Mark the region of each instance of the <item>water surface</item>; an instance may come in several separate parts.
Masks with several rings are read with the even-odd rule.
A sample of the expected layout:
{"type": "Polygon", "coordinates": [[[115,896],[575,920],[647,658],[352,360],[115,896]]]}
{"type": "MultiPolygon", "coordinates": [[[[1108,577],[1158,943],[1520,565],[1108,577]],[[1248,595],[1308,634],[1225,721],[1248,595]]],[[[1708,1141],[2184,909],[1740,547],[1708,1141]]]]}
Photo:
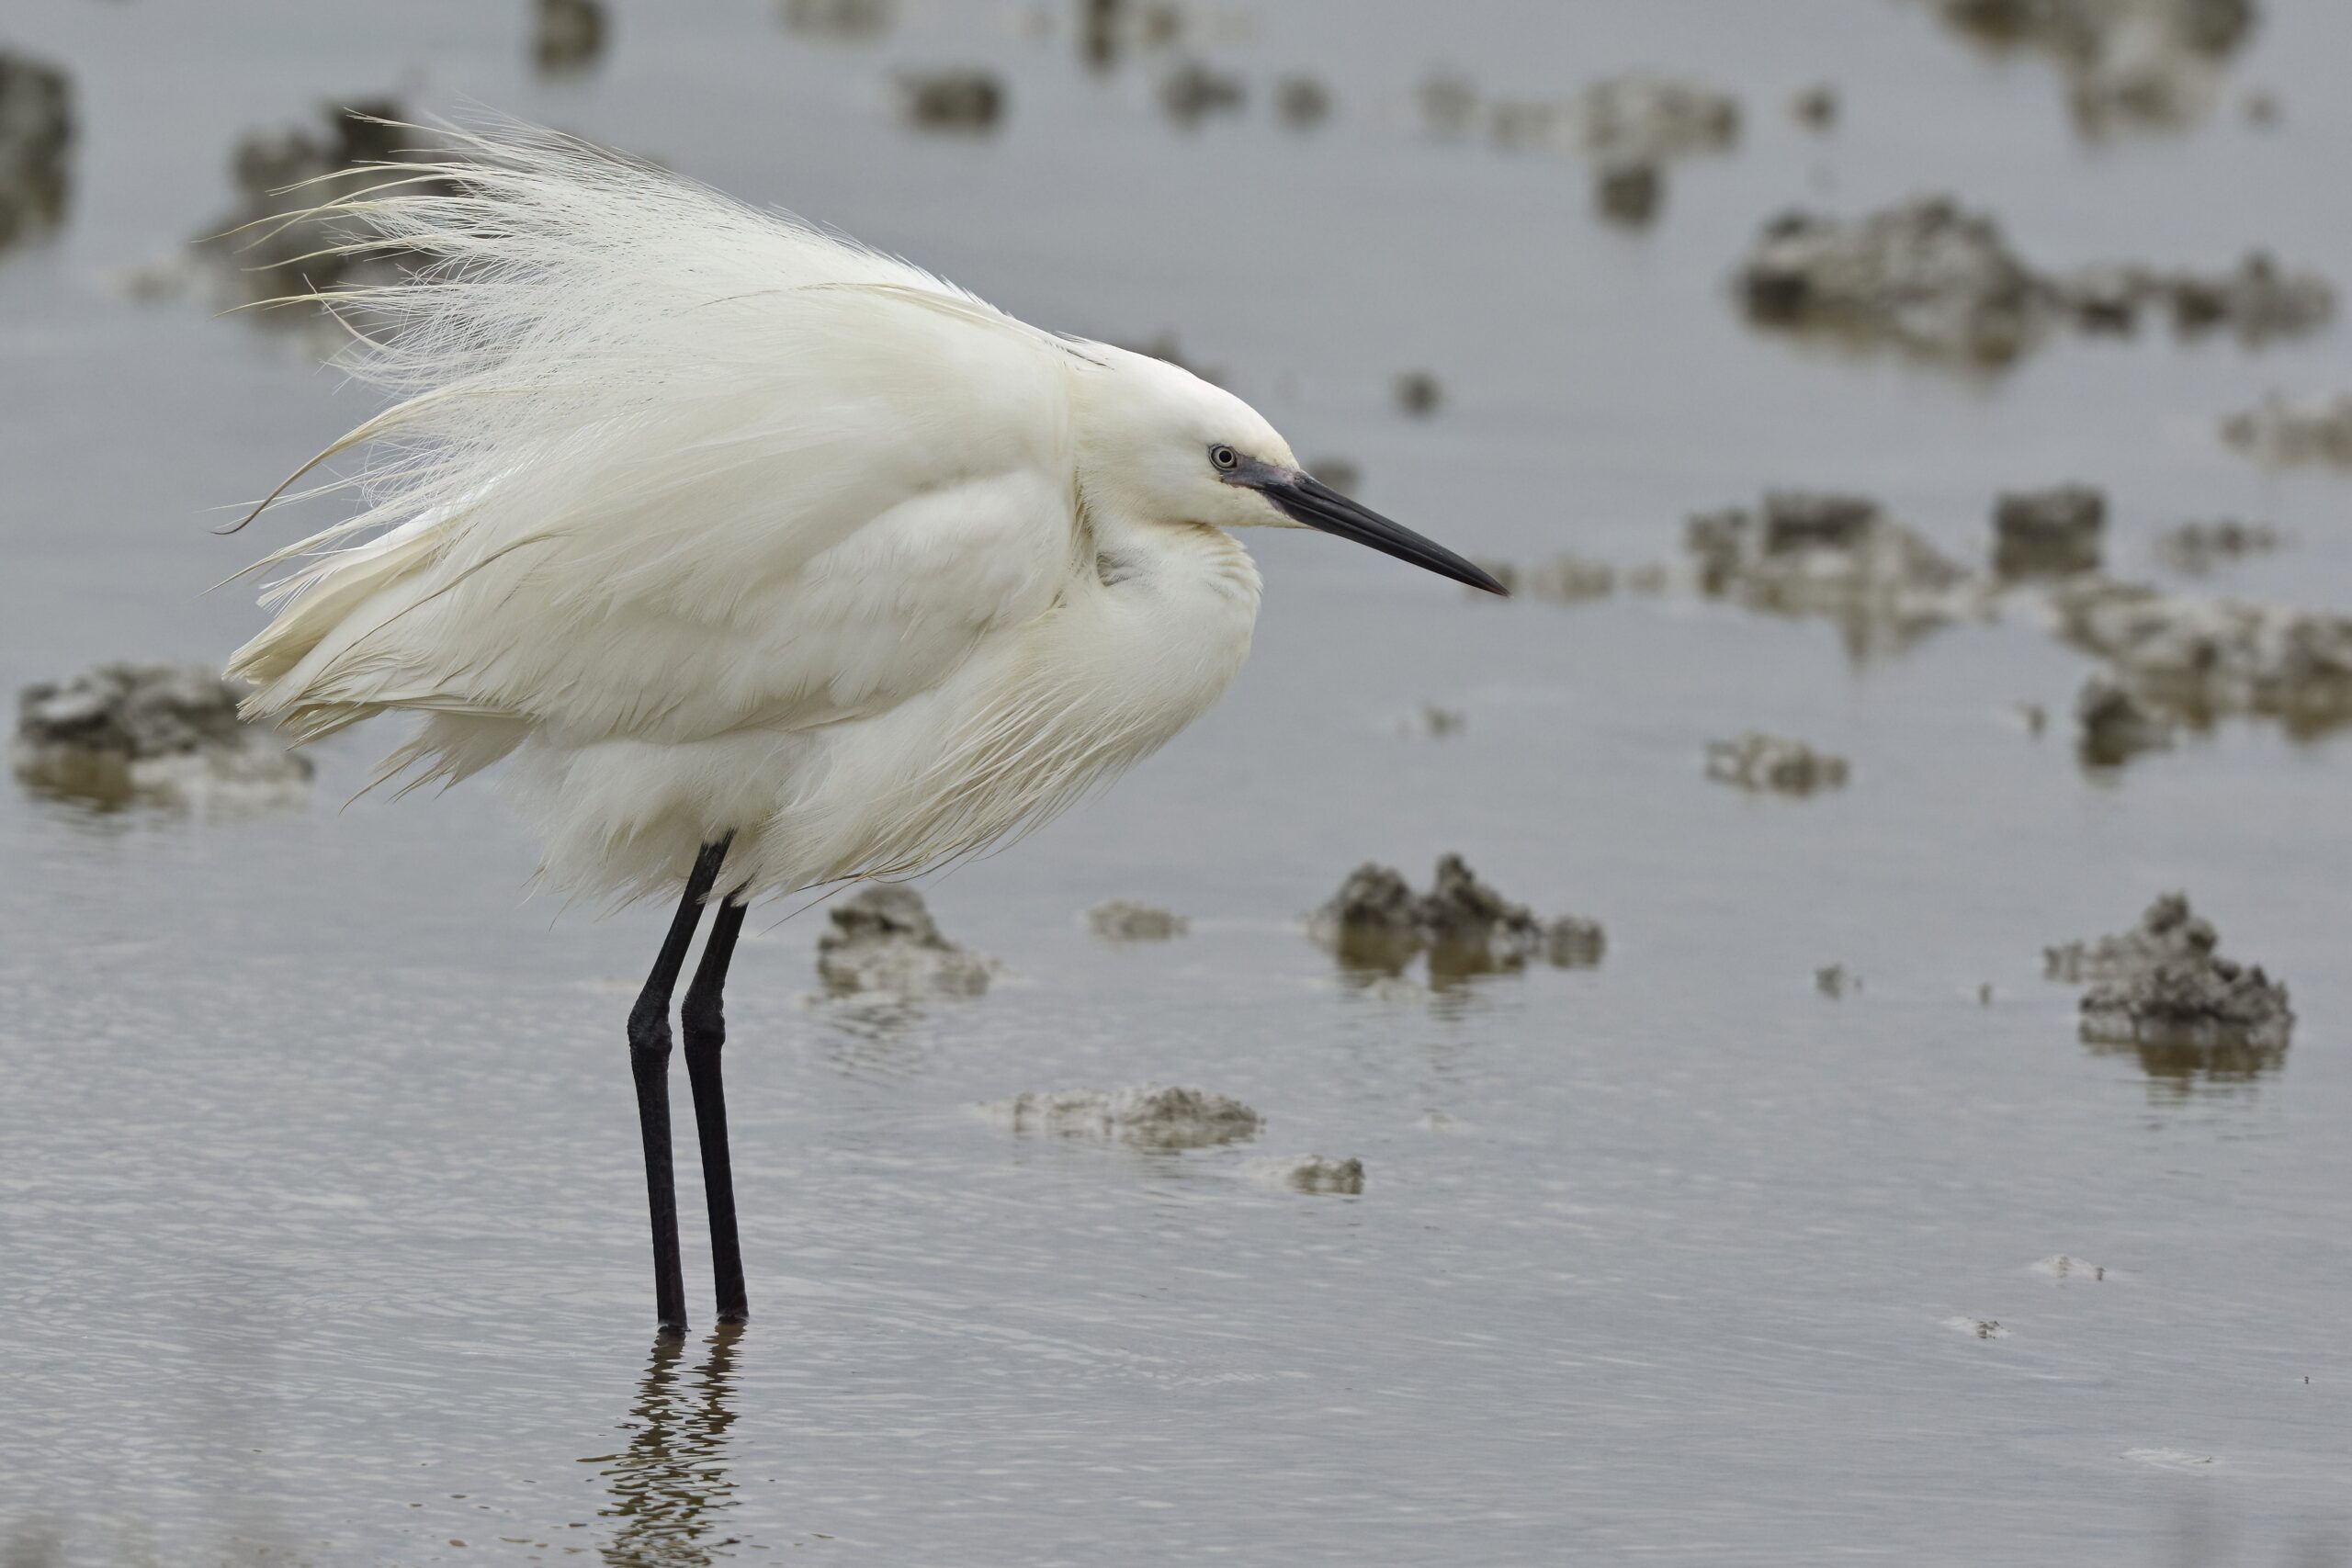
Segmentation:
{"type": "MultiPolygon", "coordinates": [[[[1255,540],[1270,585],[1254,662],[1225,705],[1098,804],[925,890],[947,931],[1009,966],[986,998],[888,1010],[815,1000],[815,918],[755,919],[729,995],[731,1102],[755,1322],[653,1349],[623,1021],[662,917],[592,920],[525,897],[532,850],[490,789],[335,810],[394,738],[373,728],[326,744],[311,809],[103,813],[0,788],[0,1538],[25,1562],[857,1560],[893,1563],[2341,1563],[2352,1540],[2352,1359],[2343,1342],[2352,1086],[2345,1042],[2346,742],[2235,721],[2117,774],[2085,774],[2062,731],[2031,739],[2012,705],[2067,705],[2088,666],[2019,615],[1857,662],[1833,628],[1671,598],[1494,605],[1329,539],[1255,540]],[[2300,1027],[2277,1071],[2219,1078],[2077,1043],[2071,991],[2039,977],[2041,943],[2119,928],[2174,886],[2292,987],[2300,1027]],[[1296,920],[1365,858],[1422,875],[1450,848],[1518,899],[1607,921],[1606,964],[1426,988],[1349,983],[1296,920]],[[1168,1155],[1014,1137],[971,1109],[1021,1090],[1159,1080],[1239,1096],[1269,1118],[1254,1144],[1168,1155]],[[1754,727],[1798,734],[1853,759],[1850,785],[1805,801],[1749,798],[1701,776],[1705,741],[1754,727]],[[1184,940],[1114,950],[1085,933],[1080,909],[1123,895],[1190,913],[1184,940]],[[1249,1179],[1250,1160],[1313,1151],[1365,1161],[1362,1198],[1306,1197],[1249,1179]],[[1458,737],[1400,735],[1424,701],[1467,715],[1458,737]],[[1865,979],[1841,1001],[1812,984],[1834,962],[1865,979]]],[[[2083,478],[2109,491],[2115,570],[2146,576],[2164,525],[2234,513],[2296,536],[2219,586],[2322,607],[2352,605],[2352,480],[2259,471],[2213,439],[2212,420],[2261,396],[2352,387],[2341,332],[2283,346],[2062,340],[1997,377],[1806,348],[1744,327],[1724,279],[1760,220],[1793,202],[1854,210],[1934,187],[1990,206],[2036,260],[2225,264],[2256,243],[2352,284],[2346,13],[2329,0],[2276,0],[2230,81],[2276,90],[2285,120],[2084,141],[2046,62],[1975,52],[1894,0],[1220,6],[1207,54],[1252,84],[1312,68],[1338,98],[1329,125],[1295,136],[1262,109],[1180,133],[1153,107],[1154,59],[1096,76],[1021,6],[909,5],[882,40],[828,44],[786,33],[766,5],[621,5],[607,61],[560,83],[529,75],[516,7],[31,5],[7,30],[74,71],[85,130],[67,226],[0,259],[0,685],[119,657],[218,658],[255,623],[240,593],[199,592],[287,532],[215,540],[205,510],[258,493],[369,406],[293,339],[113,286],[230,206],[225,159],[238,132],[392,86],[445,109],[480,101],[593,134],[910,254],[1034,320],[1129,343],[1170,332],[1315,455],[1355,459],[1370,502],[1479,557],[1668,557],[1685,513],[1789,482],[1858,487],[1973,559],[1996,488],[2083,478]],[[1628,65],[1670,67],[1738,90],[1749,112],[1737,152],[1677,165],[1651,231],[1599,225],[1577,164],[1424,137],[1411,88],[1445,65],[1499,93],[1557,94],[1628,65]],[[1005,73],[1010,121],[978,142],[913,136],[893,116],[894,71],[978,61],[1005,73]],[[1781,106],[1825,78],[1844,94],[1834,135],[1800,130],[1781,106]],[[1432,419],[1395,411],[1390,378],[1425,367],[1446,389],[1432,419]]],[[[707,1324],[691,1156],[684,1148],[690,1297],[707,1324]]]]}

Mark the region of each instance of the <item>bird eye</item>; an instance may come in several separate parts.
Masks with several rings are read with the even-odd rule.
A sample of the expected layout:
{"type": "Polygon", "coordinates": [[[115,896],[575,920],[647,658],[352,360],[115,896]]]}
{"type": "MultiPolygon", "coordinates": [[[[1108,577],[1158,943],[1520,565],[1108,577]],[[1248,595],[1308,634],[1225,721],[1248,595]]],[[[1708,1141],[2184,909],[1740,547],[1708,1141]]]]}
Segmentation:
{"type": "Polygon", "coordinates": [[[1217,444],[1209,447],[1209,456],[1214,466],[1221,471],[1231,471],[1237,468],[1240,459],[1237,450],[1228,445],[1217,444]]]}

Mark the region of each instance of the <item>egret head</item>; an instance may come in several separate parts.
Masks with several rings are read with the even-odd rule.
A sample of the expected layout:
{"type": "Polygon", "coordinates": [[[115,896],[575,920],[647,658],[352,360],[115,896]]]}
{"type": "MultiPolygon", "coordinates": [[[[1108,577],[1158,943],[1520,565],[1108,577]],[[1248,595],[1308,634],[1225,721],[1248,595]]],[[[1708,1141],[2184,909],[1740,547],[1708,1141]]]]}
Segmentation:
{"type": "Polygon", "coordinates": [[[1500,594],[1503,586],[1466,558],[1367,509],[1305,472],[1288,445],[1266,420],[1241,400],[1172,364],[1127,351],[1090,344],[1087,354],[1099,361],[1099,372],[1081,377],[1077,434],[1081,478],[1090,496],[1138,521],[1213,525],[1224,528],[1256,526],[1307,527],[1345,537],[1461,582],[1500,594]]]}

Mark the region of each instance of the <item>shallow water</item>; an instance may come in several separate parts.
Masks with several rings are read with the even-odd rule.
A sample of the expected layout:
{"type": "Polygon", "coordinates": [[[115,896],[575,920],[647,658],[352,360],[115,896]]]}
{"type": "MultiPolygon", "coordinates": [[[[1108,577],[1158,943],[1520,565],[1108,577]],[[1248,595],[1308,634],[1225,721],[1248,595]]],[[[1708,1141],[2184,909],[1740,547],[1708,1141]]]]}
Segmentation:
{"type": "MultiPolygon", "coordinates": [[[[2062,716],[2088,665],[2018,614],[1858,662],[1826,626],[1683,599],[1476,604],[1465,593],[1329,540],[1253,540],[1270,579],[1251,670],[1227,702],[1162,757],[1016,851],[925,889],[952,934],[1011,972],[985,998],[879,1009],[814,999],[815,918],[758,919],[736,968],[728,1053],[755,1323],[650,1354],[641,1193],[620,1022],[662,916],[558,919],[492,791],[336,811],[387,736],[340,739],[307,810],[107,813],[0,789],[0,1544],[10,1562],[2343,1562],[2352,1548],[2346,741],[2232,722],[2116,774],[2075,765],[2062,716]],[[2218,1078],[2080,1044],[2043,943],[2128,925],[2152,894],[2180,886],[2293,989],[2299,1030],[2277,1070],[2218,1078]],[[1507,894],[1606,919],[1608,959],[1433,992],[1337,975],[1295,919],[1367,857],[1418,877],[1457,848],[1507,894]],[[972,1108],[1023,1089],[1179,1080],[1247,1100],[1269,1125],[1254,1143],[1170,1155],[1013,1136],[972,1108]],[[1799,735],[1853,759],[1845,788],[1804,801],[1745,796],[1702,776],[1705,742],[1752,727],[1799,735]],[[1193,917],[1170,943],[1112,948],[1080,911],[1139,896],[1193,917]],[[1271,1156],[1359,1156],[1362,1198],[1307,1197],[1251,1179],[1271,1156]],[[1399,733],[1425,700],[1462,709],[1462,733],[1399,733]],[[1840,962],[1865,981],[1833,1001],[1814,988],[1840,962]]],[[[2352,11],[2278,0],[2230,78],[2275,89],[2285,121],[2268,131],[2226,109],[2199,130],[2086,142],[2043,62],[1973,51],[1897,0],[1222,7],[1211,54],[1263,85],[1311,65],[1333,85],[1331,123],[1281,132],[1261,109],[1182,133],[1154,109],[1155,61],[1097,78],[1017,6],[914,5],[873,45],[820,44],[777,28],[771,6],[621,6],[611,55],[561,84],[525,71],[517,8],[438,2],[329,15],[300,26],[254,0],[197,10],[38,0],[8,31],[75,71],[85,128],[69,224],[0,258],[0,685],[118,657],[217,658],[254,624],[238,592],[199,594],[262,542],[218,540],[202,509],[257,493],[365,403],[286,334],[121,298],[108,278],[153,258],[229,206],[227,149],[247,126],[411,83],[583,130],[905,250],[1021,313],[1125,341],[1173,330],[1308,453],[1356,459],[1371,502],[1477,556],[1668,556],[1685,513],[1775,483],[1850,485],[1980,559],[1993,491],[2078,477],[2107,487],[2110,561],[2154,574],[2157,530],[2238,514],[2287,528],[2292,547],[2211,586],[2338,609],[2352,604],[2352,479],[2263,473],[2213,438],[2211,423],[2272,389],[2352,387],[2342,331],[2259,352],[2062,338],[2008,373],[1975,378],[1751,333],[1724,276],[1764,217],[1795,201],[1857,209],[1950,186],[2005,220],[2035,260],[2223,264],[2255,243],[2352,283],[2352,11]],[[1412,86],[1449,63],[1498,92],[1554,93],[1634,63],[1736,88],[1748,107],[1741,148],[1679,164],[1645,234],[1602,228],[1572,162],[1427,140],[1412,86]],[[895,70],[985,60],[1007,73],[1012,116],[978,142],[899,127],[895,70]],[[1826,138],[1781,107],[1799,85],[1835,81],[1845,118],[1826,138]],[[1390,378],[1438,374],[1439,413],[1392,410],[1390,378]]],[[[688,1154],[688,1290],[707,1319],[688,1154]]]]}

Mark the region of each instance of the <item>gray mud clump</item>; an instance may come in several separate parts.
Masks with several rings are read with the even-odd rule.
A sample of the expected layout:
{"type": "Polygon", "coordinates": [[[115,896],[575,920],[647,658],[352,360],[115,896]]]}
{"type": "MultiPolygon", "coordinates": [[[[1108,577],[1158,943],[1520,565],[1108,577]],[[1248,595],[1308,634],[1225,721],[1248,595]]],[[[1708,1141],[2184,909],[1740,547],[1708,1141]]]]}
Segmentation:
{"type": "Polygon", "coordinates": [[[1079,0],[1079,53],[1088,67],[1098,72],[1114,69],[1131,51],[1162,49],[1180,40],[1186,28],[1183,8],[1173,0],[1079,0]]]}
{"type": "Polygon", "coordinates": [[[606,28],[605,14],[600,0],[536,0],[534,28],[534,59],[541,71],[560,72],[577,70],[594,62],[604,50],[606,28]]]}
{"type": "Polygon", "coordinates": [[[1252,1137],[1261,1129],[1262,1118],[1253,1109],[1236,1100],[1190,1088],[1148,1086],[1103,1090],[1088,1089],[1024,1093],[985,1109],[1018,1133],[1039,1133],[1124,1142],[1152,1149],[1171,1150],[1204,1147],[1252,1137]]]}
{"type": "Polygon", "coordinates": [[[2294,1018],[2284,984],[2271,981],[2258,965],[2245,965],[2220,954],[2218,934],[2211,923],[2194,915],[2185,896],[2171,893],[2155,899],[2134,930],[2088,942],[2077,942],[2045,950],[2045,970],[2052,978],[2091,985],[2081,1000],[2081,1035],[2087,1043],[2139,1048],[2150,1071],[2166,1075],[2194,1065],[2227,1075],[2249,1074],[2275,1062],[2290,1043],[2294,1018]]]}
{"type": "Polygon", "coordinates": [[[1309,918],[1309,932],[1350,967],[1397,974],[1417,956],[1427,953],[1432,978],[1441,980],[1515,969],[1536,958],[1566,968],[1597,964],[1605,951],[1605,933],[1598,922],[1569,915],[1544,921],[1480,882],[1458,854],[1441,856],[1430,892],[1416,893],[1398,872],[1370,863],[1352,873],[1333,897],[1309,918]]]}
{"type": "Polygon", "coordinates": [[[1455,74],[1439,73],[1425,79],[1416,94],[1422,122],[1434,135],[1459,139],[1483,125],[1494,145],[1506,151],[1581,153],[1604,163],[1660,164],[1691,154],[1724,152],[1737,144],[1742,111],[1736,97],[1695,82],[1639,71],[1598,80],[1572,97],[1483,99],[1476,85],[1455,74]]]}
{"type": "Polygon", "coordinates": [[[56,221],[62,216],[70,186],[69,154],[74,135],[71,83],[62,70],[0,48],[0,247],[56,221]]]}
{"type": "Polygon", "coordinates": [[[179,804],[220,800],[266,801],[300,794],[314,772],[310,758],[286,750],[267,731],[242,722],[237,708],[244,689],[208,668],[121,663],[101,666],[62,682],[39,682],[20,689],[10,763],[18,778],[38,791],[115,806],[138,798],[179,804]]]}
{"type": "Polygon", "coordinates": [[[1863,989],[1862,976],[1849,971],[1843,964],[1832,964],[1816,968],[1815,975],[1815,987],[1818,993],[1832,999],[1843,999],[1849,990],[1859,993],[1863,989]]]}
{"type": "Polygon", "coordinates": [[[1870,498],[1827,492],[1783,491],[1767,494],[1758,508],[1736,507],[1690,517],[1684,543],[1698,570],[1700,592],[1762,612],[1838,620],[1857,653],[1887,645],[1899,647],[1935,626],[1991,613],[1992,583],[1947,558],[1923,535],[1892,519],[1870,498]]]}
{"type": "Polygon", "coordinates": [[[926,131],[974,135],[993,132],[1004,116],[1008,96],[995,73],[978,70],[949,70],[904,73],[898,79],[902,117],[913,128],[926,131]]]}
{"type": "Polygon", "coordinates": [[[1435,412],[1442,401],[1443,393],[1442,384],[1433,373],[1424,370],[1404,372],[1396,378],[1393,389],[1396,401],[1401,411],[1417,417],[1426,417],[1435,412]]]}
{"type": "Polygon", "coordinates": [[[2168,309],[2176,328],[2188,336],[2227,326],[2250,344],[2305,333],[2327,322],[2334,311],[2334,288],[2322,276],[2286,269],[2264,252],[2252,252],[2233,270],[2213,275],[2110,263],[2061,276],[2039,272],[2014,251],[1996,219],[1964,209],[1948,197],[1924,196],[1854,220],[1794,210],[1768,222],[1737,276],[1749,319],[1767,327],[1826,333],[1862,344],[1885,343],[1932,357],[1986,365],[2005,365],[2041,341],[2055,326],[2067,321],[2087,331],[2131,332],[2150,310],[2168,309]]]}
{"type": "Polygon", "coordinates": [[[1994,568],[2004,579],[2056,576],[2096,570],[2100,563],[2101,539],[2107,521],[2107,500],[2099,490],[2086,485],[2068,484],[2044,490],[2000,494],[1996,501],[1993,517],[1995,536],[1994,568]]]}
{"type": "Polygon", "coordinates": [[[1993,48],[2038,50],[2051,58],[2065,78],[2070,106],[2080,129],[2097,134],[2120,124],[2180,125],[2202,117],[2217,94],[2221,64],[2249,37],[2256,19],[2255,0],[1938,0],[1938,8],[1947,23],[1993,48]]]}
{"type": "Polygon", "coordinates": [[[1309,918],[1309,933],[1352,966],[1400,971],[1426,944],[1419,919],[1419,897],[1402,874],[1391,868],[1369,862],[1350,874],[1331,898],[1309,918]]]}
{"type": "Polygon", "coordinates": [[[2078,754],[2087,766],[2115,767],[2140,753],[2171,746],[2176,727],[2169,716],[2110,676],[2092,675],[2078,694],[2075,710],[2078,727],[2078,754]]]}
{"type": "MultiPolygon", "coordinates": [[[[1737,98],[1697,83],[1638,72],[1602,79],[1570,99],[1496,99],[1483,106],[1493,141],[1503,150],[1581,153],[1594,162],[1593,196],[1596,211],[1608,221],[1636,227],[1652,221],[1663,203],[1667,164],[1688,155],[1725,151],[1737,143],[1742,114],[1737,98]]],[[[1475,88],[1455,79],[1437,78],[1422,86],[1423,118],[1442,134],[1461,134],[1481,107],[1475,88]]]]}
{"type": "Polygon", "coordinates": [[[1441,739],[1461,734],[1466,729],[1467,715],[1462,710],[1433,703],[1424,703],[1416,715],[1399,723],[1398,732],[1408,739],[1441,739]]]}
{"type": "Polygon", "coordinates": [[[1596,175],[1594,188],[1596,208],[1605,219],[1631,225],[1644,225],[1653,220],[1663,199],[1663,175],[1658,163],[1646,159],[1628,159],[1605,162],[1596,175]]]}
{"type": "Polygon", "coordinates": [[[986,992],[994,964],[944,938],[918,893],[903,886],[881,884],[865,887],[831,908],[830,928],[819,938],[817,960],[820,976],[832,994],[878,993],[910,998],[926,995],[976,996],[986,992]]]}
{"type": "Polygon", "coordinates": [[[1097,936],[1112,942],[1165,941],[1186,933],[1189,924],[1187,919],[1166,909],[1129,900],[1116,899],[1094,906],[1085,913],[1089,928],[1097,936]]]}
{"type": "MultiPolygon", "coordinates": [[[[1618,586],[1619,573],[1611,563],[1566,553],[1523,566],[1496,559],[1479,562],[1515,597],[1522,596],[1561,604],[1572,604],[1609,597],[1618,586]]],[[[1492,602],[1492,596],[1472,589],[1481,602],[1492,602]]]]}
{"type": "MultiPolygon", "coordinates": [[[[1572,98],[1495,98],[1487,105],[1487,129],[1499,149],[1542,152],[1584,152],[1602,160],[1634,160],[1653,164],[1697,152],[1722,152],[1740,140],[1739,99],[1695,83],[1636,71],[1594,83],[1572,98]]],[[[1477,116],[1477,91],[1458,84],[1468,107],[1461,121],[1477,116]]],[[[1442,120],[1424,85],[1422,116],[1434,124],[1442,120]]]]}
{"type": "Polygon", "coordinates": [[[2210,522],[2186,522],[2166,529],[2157,539],[2157,553],[2166,565],[2186,575],[2205,576],[2222,566],[2279,548],[2286,541],[2283,536],[2267,525],[2225,519],[2210,522]]]}
{"type": "Polygon", "coordinates": [[[1333,1159],[1317,1153],[1294,1158],[1279,1158],[1251,1161],[1249,1173],[1260,1180],[1306,1194],[1360,1196],[1364,1189],[1364,1168],[1360,1158],[1333,1159]]]}
{"type": "Polygon", "coordinates": [[[2331,320],[2335,306],[2334,286],[2316,275],[2286,271],[2265,252],[2251,252],[2232,270],[2215,273],[2165,271],[2142,265],[2109,264],[2089,266],[2047,282],[2052,299],[2077,325],[2089,332],[2129,333],[2135,330],[2145,313],[2166,312],[2176,331],[2187,338],[2226,327],[2250,345],[2310,333],[2331,320]]]}
{"type": "Polygon", "coordinates": [[[2196,724],[2228,714],[2249,713],[2278,717],[2297,733],[2315,733],[2352,719],[2352,617],[2267,604],[2171,593],[2145,585],[2088,580],[2056,585],[2050,593],[2062,637],[2108,660],[2119,682],[2196,724]]]}
{"type": "Polygon", "coordinates": [[[780,17],[786,30],[801,35],[840,41],[865,41],[879,38],[888,31],[895,18],[896,0],[784,0],[780,17]]]}
{"type": "Polygon", "coordinates": [[[2160,896],[2147,909],[2137,926],[2124,932],[2087,941],[2076,941],[2043,949],[2046,977],[2075,984],[2122,979],[2173,959],[2210,956],[2218,948],[2219,936],[2211,922],[2194,914],[2185,895],[2176,893],[2160,896]]]}
{"type": "Polygon", "coordinates": [[[1694,82],[1642,73],[1632,73],[1595,82],[1576,102],[1577,132],[1584,150],[1604,158],[1657,161],[1699,152],[1725,151],[1737,143],[1742,115],[1737,98],[1694,82]]]}
{"type": "Polygon", "coordinates": [[[1816,750],[1801,741],[1752,731],[1734,739],[1710,741],[1707,746],[1705,773],[1708,778],[1751,791],[1768,791],[1802,795],[1844,785],[1849,769],[1845,758],[1816,750]]]}
{"type": "Polygon", "coordinates": [[[1276,85],[1274,98],[1276,117],[1283,125],[1294,130],[1306,130],[1319,125],[1329,117],[1332,106],[1330,90],[1317,78],[1304,73],[1283,76],[1276,85]]]}
{"type": "Polygon", "coordinates": [[[2326,280],[2311,274],[2288,271],[2264,251],[2249,253],[2233,271],[2217,274],[2176,273],[2156,275],[2149,286],[2150,296],[2168,303],[2177,328],[2187,334],[2226,326],[2249,344],[2302,335],[2326,323],[2334,315],[2335,289],[2326,280]]]}
{"type": "Polygon", "coordinates": [[[1159,81],[1158,96],[1162,111],[1178,126],[1190,130],[1214,115],[1239,113],[1247,104],[1247,88],[1239,77],[1216,70],[1198,61],[1186,61],[1174,67],[1159,81]]]}
{"type": "Polygon", "coordinates": [[[2085,994],[2081,1006],[2083,1037],[2093,1043],[2263,1053],[2282,1053],[2290,1042],[2294,1020],[2284,984],[2270,981],[2262,969],[2216,958],[2200,962],[2180,961],[2164,964],[2129,981],[2098,985],[2085,994]]]}
{"type": "Polygon", "coordinates": [[[1991,217],[1968,212],[1948,198],[1929,197],[1911,201],[1854,221],[1798,211],[1785,214],[1769,223],[1742,267],[1738,282],[1750,319],[1770,326],[1830,330],[1865,340],[1883,339],[1928,354],[1982,362],[2005,362],[2024,351],[2045,328],[2047,310],[2041,285],[1991,217]]]}
{"type": "Polygon", "coordinates": [[[2225,444],[2267,465],[2280,466],[2318,463],[2352,467],[2352,394],[2340,394],[2331,400],[2302,408],[2273,395],[2256,408],[2229,417],[2222,423],[2221,433],[2225,444]]]}
{"type": "Polygon", "coordinates": [[[1545,924],[1542,954],[1546,961],[1557,967],[1590,967],[1599,964],[1606,952],[1606,931],[1599,920],[1585,917],[1566,915],[1555,917],[1545,924]]]}

